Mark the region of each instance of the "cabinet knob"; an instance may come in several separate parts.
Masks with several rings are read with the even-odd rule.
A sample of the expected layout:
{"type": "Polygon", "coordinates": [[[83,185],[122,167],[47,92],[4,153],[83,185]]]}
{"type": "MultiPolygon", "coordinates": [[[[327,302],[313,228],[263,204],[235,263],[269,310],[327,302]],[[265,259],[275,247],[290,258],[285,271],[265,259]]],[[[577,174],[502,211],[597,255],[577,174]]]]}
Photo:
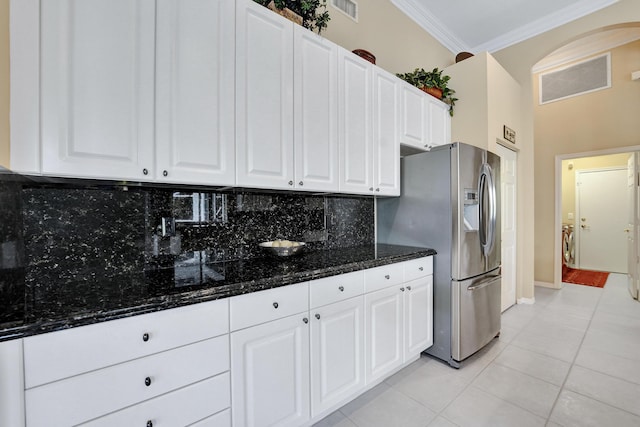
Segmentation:
{"type": "Polygon", "coordinates": [[[144,168],[143,170],[143,174],[146,175],[148,175],[148,169],[144,168]]]}
{"type": "Polygon", "coordinates": [[[344,287],[343,286],[339,286],[339,288],[338,289],[342,292],[344,292],[344,287]]]}
{"type": "Polygon", "coordinates": [[[293,182],[291,179],[289,182],[288,180],[288,185],[291,186],[293,186],[293,182]]]}
{"type": "Polygon", "coordinates": [[[150,386],[151,384],[151,379],[150,377],[146,377],[145,380],[145,384],[146,386],[150,386]]]}
{"type": "Polygon", "coordinates": [[[274,302],[273,305],[274,308],[277,309],[279,305],[278,302],[274,302]]]}
{"type": "Polygon", "coordinates": [[[304,319],[303,317],[303,321],[306,325],[307,324],[309,320],[307,320],[309,319],[305,317],[304,319]]]}
{"type": "Polygon", "coordinates": [[[301,182],[300,180],[299,185],[299,186],[303,186],[304,185],[302,180],[301,182]]]}
{"type": "Polygon", "coordinates": [[[390,275],[385,275],[385,279],[389,280],[390,279],[390,275]]]}
{"type": "Polygon", "coordinates": [[[318,314],[315,314],[316,319],[318,319],[318,321],[321,317],[320,314],[316,313],[318,314]]]}
{"type": "Polygon", "coordinates": [[[419,271],[423,271],[425,269],[423,267],[419,267],[419,271]]]}
{"type": "Polygon", "coordinates": [[[380,188],[376,188],[375,190],[376,192],[380,192],[380,188]]]}
{"type": "Polygon", "coordinates": [[[146,427],[153,427],[153,422],[150,420],[148,420],[146,424],[146,427]]]}
{"type": "Polygon", "coordinates": [[[371,187],[370,186],[369,191],[373,191],[374,189],[375,188],[371,187]]]}
{"type": "Polygon", "coordinates": [[[168,176],[168,172],[167,170],[163,170],[163,173],[162,173],[164,177],[167,177],[168,176]]]}
{"type": "Polygon", "coordinates": [[[149,335],[148,333],[144,333],[142,337],[143,341],[145,342],[149,341],[150,336],[149,335]]]}
{"type": "Polygon", "coordinates": [[[406,290],[404,289],[406,288],[402,287],[399,289],[403,292],[406,290]]]}
{"type": "Polygon", "coordinates": [[[407,286],[407,290],[411,291],[411,286],[407,286]]]}

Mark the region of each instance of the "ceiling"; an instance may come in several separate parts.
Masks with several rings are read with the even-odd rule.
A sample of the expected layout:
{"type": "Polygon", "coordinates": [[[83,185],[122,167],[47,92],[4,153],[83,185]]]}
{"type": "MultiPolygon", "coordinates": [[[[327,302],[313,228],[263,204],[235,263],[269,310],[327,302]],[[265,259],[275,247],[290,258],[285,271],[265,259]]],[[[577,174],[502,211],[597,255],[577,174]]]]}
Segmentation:
{"type": "Polygon", "coordinates": [[[617,0],[447,0],[391,0],[394,5],[416,22],[453,53],[466,52],[476,53],[484,51],[494,52],[552,29],[591,13],[617,2],[617,0]]]}

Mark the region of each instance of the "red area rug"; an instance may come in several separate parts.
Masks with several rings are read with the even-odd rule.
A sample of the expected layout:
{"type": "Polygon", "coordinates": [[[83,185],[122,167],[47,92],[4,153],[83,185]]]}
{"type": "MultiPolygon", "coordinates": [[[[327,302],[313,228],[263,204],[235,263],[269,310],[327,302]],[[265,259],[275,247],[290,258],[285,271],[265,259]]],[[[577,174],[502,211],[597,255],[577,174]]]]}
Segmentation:
{"type": "Polygon", "coordinates": [[[609,272],[603,272],[586,270],[574,269],[569,267],[563,266],[562,282],[602,288],[605,284],[609,275],[609,272]]]}

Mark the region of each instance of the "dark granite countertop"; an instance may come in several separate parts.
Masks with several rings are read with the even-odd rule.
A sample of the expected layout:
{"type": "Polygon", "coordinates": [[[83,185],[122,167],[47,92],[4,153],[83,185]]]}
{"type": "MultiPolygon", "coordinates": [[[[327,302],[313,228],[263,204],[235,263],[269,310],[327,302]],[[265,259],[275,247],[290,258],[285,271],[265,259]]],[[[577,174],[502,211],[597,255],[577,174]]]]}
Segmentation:
{"type": "Polygon", "coordinates": [[[253,292],[412,259],[435,254],[433,249],[388,245],[368,245],[356,247],[327,250],[311,250],[294,257],[283,259],[266,257],[240,261],[209,263],[195,259],[180,263],[171,268],[160,268],[139,272],[132,272],[104,280],[70,279],[67,283],[57,284],[54,295],[27,308],[23,321],[0,324],[0,341],[18,338],[146,313],[253,292]]]}

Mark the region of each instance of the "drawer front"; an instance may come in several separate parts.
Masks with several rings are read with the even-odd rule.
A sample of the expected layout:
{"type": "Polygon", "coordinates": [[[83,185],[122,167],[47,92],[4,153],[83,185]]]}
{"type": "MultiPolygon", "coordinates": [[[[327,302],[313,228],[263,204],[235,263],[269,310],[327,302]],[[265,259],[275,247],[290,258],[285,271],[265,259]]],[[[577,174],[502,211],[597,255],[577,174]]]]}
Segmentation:
{"type": "Polygon", "coordinates": [[[382,289],[402,283],[403,279],[403,267],[402,263],[396,263],[365,270],[365,292],[370,292],[382,289]]]}
{"type": "Polygon", "coordinates": [[[232,410],[228,409],[212,416],[201,421],[191,425],[190,427],[231,427],[231,411],[232,410]]]}
{"type": "Polygon", "coordinates": [[[433,274],[433,257],[431,256],[421,258],[404,262],[402,263],[404,268],[404,281],[407,282],[413,280],[433,274]]]}
{"type": "Polygon", "coordinates": [[[25,394],[27,423],[30,427],[74,425],[96,418],[216,375],[229,370],[229,335],[222,336],[110,367],[27,390],[25,394]]]}
{"type": "Polygon", "coordinates": [[[106,367],[224,334],[229,332],[228,317],[228,300],[224,299],[172,309],[50,333],[25,338],[24,343],[25,373],[25,388],[30,388],[76,375],[106,367]]]}
{"type": "Polygon", "coordinates": [[[303,312],[309,309],[308,281],[303,283],[295,284],[233,297],[230,300],[230,322],[231,330],[233,331],[303,312]]]}
{"type": "Polygon", "coordinates": [[[364,290],[364,271],[355,271],[357,272],[348,273],[329,277],[312,281],[309,284],[310,304],[310,308],[318,307],[329,304],[363,294],[364,290]]]}
{"type": "Polygon", "coordinates": [[[226,372],[215,377],[202,381],[163,395],[81,425],[88,427],[139,426],[153,425],[153,427],[165,427],[190,425],[230,407],[230,374],[226,372]]]}

